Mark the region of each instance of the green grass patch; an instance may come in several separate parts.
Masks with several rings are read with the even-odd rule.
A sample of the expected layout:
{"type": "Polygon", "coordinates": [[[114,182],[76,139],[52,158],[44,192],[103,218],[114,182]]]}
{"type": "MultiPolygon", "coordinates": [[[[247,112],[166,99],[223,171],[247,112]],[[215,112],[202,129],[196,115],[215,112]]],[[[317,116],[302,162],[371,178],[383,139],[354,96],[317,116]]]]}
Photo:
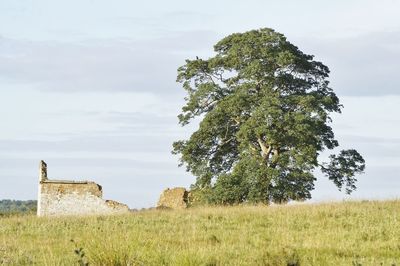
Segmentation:
{"type": "Polygon", "coordinates": [[[400,265],[400,201],[365,201],[322,204],[310,204],[286,206],[197,207],[186,210],[150,210],[119,216],[66,217],[39,218],[32,215],[4,217],[0,217],[0,264],[11,265],[207,265],[400,265]]]}

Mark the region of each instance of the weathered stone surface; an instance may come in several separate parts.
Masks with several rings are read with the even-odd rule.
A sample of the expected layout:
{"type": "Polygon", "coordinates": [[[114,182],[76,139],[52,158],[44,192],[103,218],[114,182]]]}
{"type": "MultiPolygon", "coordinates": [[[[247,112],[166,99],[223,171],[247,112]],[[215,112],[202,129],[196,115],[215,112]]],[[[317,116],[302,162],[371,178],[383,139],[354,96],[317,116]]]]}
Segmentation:
{"type": "Polygon", "coordinates": [[[57,195],[60,197],[70,194],[83,195],[91,195],[102,198],[102,187],[94,182],[87,181],[81,182],[77,182],[58,180],[50,180],[41,182],[42,188],[42,194],[57,195]]]}
{"type": "Polygon", "coordinates": [[[116,211],[123,210],[124,212],[126,211],[130,211],[127,205],[113,200],[107,200],[105,201],[108,206],[116,211]]]}
{"type": "Polygon", "coordinates": [[[163,208],[182,209],[187,208],[188,204],[188,190],[187,192],[185,188],[181,188],[179,187],[177,188],[167,189],[163,191],[158,202],[157,207],[158,208],[163,208]]]}
{"type": "Polygon", "coordinates": [[[73,215],[88,215],[107,214],[128,213],[129,209],[127,205],[119,203],[115,201],[107,200],[102,200],[102,187],[94,182],[86,181],[51,180],[47,179],[47,165],[46,168],[46,179],[43,178],[43,166],[46,164],[41,160],[40,167],[40,175],[38,203],[38,216],[50,216],[73,215]]]}
{"type": "Polygon", "coordinates": [[[42,160],[41,162],[40,160],[39,171],[39,179],[40,181],[44,181],[47,180],[47,164],[42,160]]]}

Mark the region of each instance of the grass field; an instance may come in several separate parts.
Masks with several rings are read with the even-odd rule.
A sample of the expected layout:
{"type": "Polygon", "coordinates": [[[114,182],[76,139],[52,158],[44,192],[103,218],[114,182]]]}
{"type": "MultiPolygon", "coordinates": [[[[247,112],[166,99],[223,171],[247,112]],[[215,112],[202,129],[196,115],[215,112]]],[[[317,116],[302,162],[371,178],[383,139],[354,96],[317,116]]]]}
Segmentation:
{"type": "Polygon", "coordinates": [[[92,265],[400,265],[400,201],[388,201],[382,202],[367,201],[318,204],[309,204],[286,206],[249,206],[194,208],[180,211],[156,210],[144,211],[121,216],[76,217],[56,218],[38,218],[31,215],[4,217],[0,218],[0,264],[11,265],[84,265],[88,263],[92,265]]]}

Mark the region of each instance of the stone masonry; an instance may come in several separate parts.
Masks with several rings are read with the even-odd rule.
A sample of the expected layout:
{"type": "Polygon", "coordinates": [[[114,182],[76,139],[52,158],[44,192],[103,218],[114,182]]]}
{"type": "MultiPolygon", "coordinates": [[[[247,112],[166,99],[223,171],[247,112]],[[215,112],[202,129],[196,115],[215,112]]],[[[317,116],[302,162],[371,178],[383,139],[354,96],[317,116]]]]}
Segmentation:
{"type": "Polygon", "coordinates": [[[184,188],[178,187],[176,188],[171,188],[173,189],[166,188],[168,189],[164,190],[160,196],[157,206],[157,208],[183,209],[188,207],[188,191],[184,188]]]}
{"type": "Polygon", "coordinates": [[[88,181],[51,180],[48,179],[47,174],[47,164],[43,161],[41,161],[39,167],[39,189],[37,213],[38,216],[51,216],[74,215],[98,215],[111,214],[128,213],[129,209],[127,205],[119,203],[115,201],[102,199],[102,187],[94,182],[88,181]]]}

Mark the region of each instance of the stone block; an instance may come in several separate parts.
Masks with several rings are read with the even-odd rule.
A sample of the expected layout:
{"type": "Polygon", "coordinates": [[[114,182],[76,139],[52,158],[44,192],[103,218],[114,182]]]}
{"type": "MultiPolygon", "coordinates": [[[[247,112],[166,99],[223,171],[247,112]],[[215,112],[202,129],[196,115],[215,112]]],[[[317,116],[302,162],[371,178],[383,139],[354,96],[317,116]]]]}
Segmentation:
{"type": "Polygon", "coordinates": [[[179,187],[177,188],[167,189],[163,191],[158,202],[157,207],[158,208],[184,209],[187,208],[188,204],[188,191],[184,188],[179,187]]]}

